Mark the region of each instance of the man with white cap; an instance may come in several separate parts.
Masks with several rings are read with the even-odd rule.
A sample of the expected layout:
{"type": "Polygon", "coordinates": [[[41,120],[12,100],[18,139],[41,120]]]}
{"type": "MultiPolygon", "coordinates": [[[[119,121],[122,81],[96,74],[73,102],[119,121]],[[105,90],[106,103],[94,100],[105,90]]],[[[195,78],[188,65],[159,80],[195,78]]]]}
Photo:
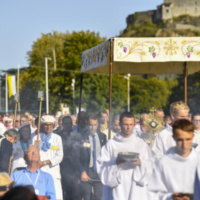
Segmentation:
{"type": "Polygon", "coordinates": [[[53,126],[55,122],[55,118],[49,115],[43,115],[41,119],[41,131],[39,137],[39,142],[37,142],[37,135],[34,136],[33,139],[32,143],[39,146],[40,152],[40,159],[41,157],[40,166],[41,170],[42,170],[51,174],[53,178],[55,186],[56,194],[56,199],[58,200],[62,200],[63,198],[61,182],[60,165],[59,165],[61,162],[63,158],[63,149],[62,140],[60,136],[54,133],[53,132],[53,126]]]}

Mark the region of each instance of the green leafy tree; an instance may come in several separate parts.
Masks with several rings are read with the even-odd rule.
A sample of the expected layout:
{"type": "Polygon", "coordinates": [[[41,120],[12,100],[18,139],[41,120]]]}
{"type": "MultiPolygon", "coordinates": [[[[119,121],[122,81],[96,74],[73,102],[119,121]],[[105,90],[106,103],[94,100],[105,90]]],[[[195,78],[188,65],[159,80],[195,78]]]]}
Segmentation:
{"type": "Polygon", "coordinates": [[[171,89],[177,85],[177,81],[175,80],[170,80],[172,81],[166,80],[158,80],[158,79],[154,77],[149,79],[144,79],[140,77],[136,76],[132,76],[134,77],[131,77],[131,84],[130,82],[131,88],[131,92],[130,90],[131,96],[131,111],[134,113],[138,113],[149,112],[149,111],[152,107],[156,108],[160,108],[164,109],[168,104],[168,101],[171,94],[171,89]]]}

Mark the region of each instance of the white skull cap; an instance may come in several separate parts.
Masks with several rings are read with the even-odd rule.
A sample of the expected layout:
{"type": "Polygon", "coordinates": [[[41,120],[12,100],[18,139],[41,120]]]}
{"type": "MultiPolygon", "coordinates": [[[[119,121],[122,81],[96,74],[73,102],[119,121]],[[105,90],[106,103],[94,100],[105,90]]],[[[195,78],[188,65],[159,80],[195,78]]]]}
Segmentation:
{"type": "Polygon", "coordinates": [[[49,115],[46,115],[42,116],[41,120],[41,124],[49,122],[54,123],[55,123],[55,118],[53,116],[49,115]]]}

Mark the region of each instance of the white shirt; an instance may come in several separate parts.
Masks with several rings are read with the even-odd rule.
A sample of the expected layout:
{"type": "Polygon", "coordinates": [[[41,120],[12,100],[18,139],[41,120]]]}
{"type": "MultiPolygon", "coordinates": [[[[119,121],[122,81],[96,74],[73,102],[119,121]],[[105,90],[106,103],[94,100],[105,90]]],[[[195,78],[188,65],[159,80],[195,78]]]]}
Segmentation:
{"type": "MultiPolygon", "coordinates": [[[[56,134],[52,133],[52,135],[49,141],[50,144],[51,142],[51,148],[46,151],[40,150],[40,157],[41,161],[50,160],[51,162],[51,164],[49,165],[45,165],[40,169],[51,174],[54,180],[55,179],[61,179],[60,171],[60,167],[59,165],[61,162],[63,158],[63,149],[62,140],[60,136],[56,134]]],[[[35,135],[32,142],[34,145],[34,143],[37,139],[37,135],[35,135]]],[[[40,140],[41,140],[40,136],[39,139],[40,140]]]]}
{"type": "MultiPolygon", "coordinates": [[[[173,135],[172,131],[172,127],[170,125],[166,125],[166,128],[159,132],[154,142],[152,149],[153,155],[155,159],[156,160],[157,160],[163,156],[171,147],[176,146],[175,140],[173,139],[172,135],[173,135]]],[[[197,138],[194,134],[193,143],[197,143],[199,147],[200,143],[197,138]]]]}
{"type": "Polygon", "coordinates": [[[100,154],[97,160],[97,171],[102,182],[104,184],[103,189],[103,200],[132,200],[134,199],[147,200],[147,189],[146,187],[149,176],[150,177],[152,170],[152,159],[150,150],[148,146],[144,141],[137,137],[132,134],[129,138],[125,138],[118,134],[112,139],[110,139],[102,149],[100,154]],[[138,152],[141,162],[141,166],[136,166],[131,163],[133,162],[126,162],[119,165],[116,164],[116,159],[119,152],[138,152]]]}
{"type": "Polygon", "coordinates": [[[0,135],[3,135],[7,129],[6,128],[3,123],[0,122],[0,135]]]}
{"type": "Polygon", "coordinates": [[[172,147],[156,164],[153,172],[152,177],[149,182],[148,193],[149,200],[172,200],[172,195],[175,193],[193,193],[194,190],[193,185],[194,185],[195,173],[198,161],[198,155],[193,149],[189,156],[185,157],[180,156],[174,152],[175,148],[176,147],[172,147]]]}

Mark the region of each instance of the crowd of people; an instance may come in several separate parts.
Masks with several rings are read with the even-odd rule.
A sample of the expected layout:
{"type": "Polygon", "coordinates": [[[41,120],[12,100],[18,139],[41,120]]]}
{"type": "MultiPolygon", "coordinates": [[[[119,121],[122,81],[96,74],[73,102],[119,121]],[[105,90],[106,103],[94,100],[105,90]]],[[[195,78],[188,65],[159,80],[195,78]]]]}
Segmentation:
{"type": "Polygon", "coordinates": [[[148,125],[156,129],[159,123],[162,124],[162,130],[149,132],[146,121],[150,117],[149,113],[142,113],[139,118],[129,112],[125,112],[118,115],[112,116],[112,122],[109,122],[109,110],[101,110],[98,115],[93,113],[90,114],[82,111],[77,115],[59,115],[43,114],[40,120],[36,114],[27,113],[19,114],[15,117],[11,112],[0,116],[0,199],[16,199],[17,193],[21,199],[94,200],[183,200],[200,199],[200,113],[196,113],[190,114],[190,108],[182,101],[171,103],[169,112],[171,116],[166,116],[161,108],[153,111],[155,117],[148,125]],[[20,196],[20,193],[26,194],[25,197],[20,196]]]}

